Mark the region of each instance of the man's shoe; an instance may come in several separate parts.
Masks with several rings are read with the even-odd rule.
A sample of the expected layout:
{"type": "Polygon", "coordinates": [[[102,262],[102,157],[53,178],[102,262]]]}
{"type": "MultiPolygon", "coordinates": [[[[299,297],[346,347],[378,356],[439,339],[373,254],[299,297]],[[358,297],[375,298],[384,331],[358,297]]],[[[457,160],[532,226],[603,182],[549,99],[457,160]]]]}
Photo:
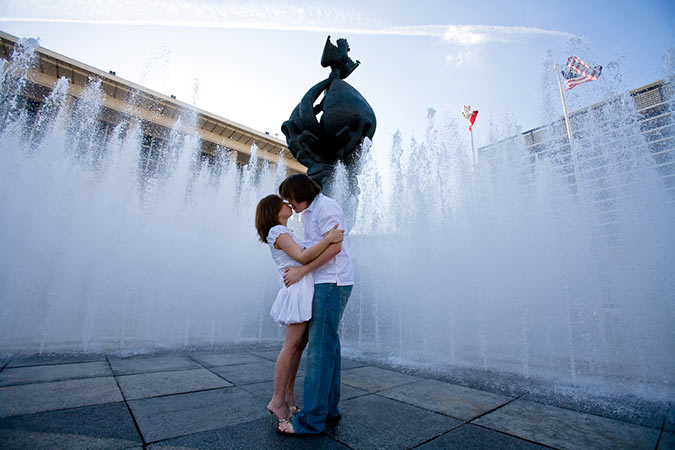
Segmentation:
{"type": "Polygon", "coordinates": [[[326,426],[334,426],[338,425],[342,417],[340,413],[338,416],[328,416],[326,419],[326,426]]]}

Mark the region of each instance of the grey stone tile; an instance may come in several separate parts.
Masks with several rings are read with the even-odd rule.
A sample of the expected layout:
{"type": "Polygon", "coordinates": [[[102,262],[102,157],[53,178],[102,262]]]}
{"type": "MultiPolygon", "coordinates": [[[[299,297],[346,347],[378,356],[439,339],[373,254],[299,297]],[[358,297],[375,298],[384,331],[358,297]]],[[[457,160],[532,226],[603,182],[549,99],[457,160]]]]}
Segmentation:
{"type": "MultiPolygon", "coordinates": [[[[269,351],[251,352],[255,355],[271,361],[275,362],[278,356],[279,352],[279,350],[273,350],[269,351]]],[[[303,355],[304,357],[304,352],[303,355]]]]}
{"type": "Polygon", "coordinates": [[[264,418],[236,425],[203,432],[159,442],[150,446],[149,449],[160,449],[164,450],[179,449],[211,449],[215,450],[226,449],[240,450],[244,449],[315,450],[346,450],[346,447],[327,436],[316,436],[299,438],[280,435],[276,432],[268,419],[264,418]]]}
{"type": "Polygon", "coordinates": [[[0,419],[0,447],[4,449],[33,449],[37,450],[66,449],[124,449],[135,445],[142,446],[142,442],[126,405],[122,402],[55,411],[0,419]]]}
{"type": "Polygon", "coordinates": [[[214,353],[212,354],[200,354],[190,355],[190,358],[207,367],[214,367],[239,364],[260,362],[265,359],[250,353],[214,353]]]}
{"type": "Polygon", "coordinates": [[[341,363],[341,369],[344,370],[362,367],[368,366],[368,364],[364,362],[359,362],[359,361],[343,357],[341,363]]]}
{"type": "Polygon", "coordinates": [[[522,399],[609,418],[627,422],[646,427],[660,429],[664,418],[670,416],[675,419],[675,412],[666,401],[650,400],[633,395],[606,396],[601,393],[590,392],[584,393],[580,390],[568,390],[564,389],[554,389],[549,392],[531,392],[521,397],[522,399]]]}
{"type": "Polygon", "coordinates": [[[5,386],[65,380],[70,379],[112,376],[112,372],[109,365],[105,360],[98,362],[93,362],[69,364],[62,364],[9,368],[0,372],[0,386],[5,386]]]}
{"type": "Polygon", "coordinates": [[[338,426],[327,429],[327,434],[354,449],[372,449],[376,448],[397,449],[407,449],[448,431],[462,423],[458,420],[375,395],[368,395],[341,402],[342,419],[338,426]]]}
{"type": "Polygon", "coordinates": [[[4,417],[91,405],[123,401],[122,395],[113,377],[101,377],[76,380],[72,380],[16,386],[0,387],[0,417],[4,417]]]}
{"type": "Polygon", "coordinates": [[[115,375],[123,375],[141,373],[156,372],[200,368],[200,365],[183,355],[165,355],[161,356],[148,356],[124,358],[110,357],[109,361],[115,375]]]}
{"type": "Polygon", "coordinates": [[[342,382],[341,389],[341,401],[343,401],[362,396],[370,394],[367,391],[360,389],[352,387],[343,383],[342,382]]]}
{"type": "MultiPolygon", "coordinates": [[[[274,379],[274,363],[270,361],[262,361],[262,362],[212,368],[211,370],[236,385],[256,383],[264,381],[270,381],[274,379]]],[[[303,376],[299,370],[298,376],[303,376]]]]}
{"type": "Polygon", "coordinates": [[[512,398],[487,392],[433,380],[425,380],[381,391],[377,394],[383,396],[464,420],[470,420],[509,402],[512,398]]]}
{"type": "Polygon", "coordinates": [[[20,367],[46,365],[57,364],[84,363],[85,362],[106,361],[105,355],[101,354],[81,354],[79,353],[63,354],[48,353],[50,354],[20,355],[13,356],[6,367],[20,367]]]}
{"type": "Polygon", "coordinates": [[[128,403],[144,438],[147,443],[229,426],[261,418],[267,418],[266,403],[241,388],[234,387],[222,389],[136,400],[130,400],[128,403]]]}
{"type": "Polygon", "coordinates": [[[190,392],[234,386],[208,370],[203,368],[196,369],[164,372],[157,372],[118,376],[117,380],[124,395],[127,400],[190,392]]]}
{"type": "Polygon", "coordinates": [[[474,423],[532,441],[562,449],[592,448],[597,449],[654,449],[660,431],[616,420],[519,399],[474,421],[474,423]]]}
{"type": "Polygon", "coordinates": [[[444,450],[451,449],[474,450],[491,450],[495,449],[504,450],[538,450],[548,448],[494,431],[483,428],[475,425],[468,424],[460,427],[438,437],[418,447],[419,450],[444,450]]]}
{"type": "MultiPolygon", "coordinates": [[[[264,382],[242,385],[241,387],[249,392],[258,398],[267,402],[272,398],[274,391],[274,381],[266,381],[264,382]]],[[[304,378],[302,377],[297,377],[295,384],[295,397],[299,405],[302,405],[304,378]]]]}
{"type": "Polygon", "coordinates": [[[675,450],[675,434],[668,432],[663,432],[661,436],[659,444],[657,450],[675,450]]]}
{"type": "Polygon", "coordinates": [[[371,393],[421,380],[421,378],[371,366],[358,368],[343,370],[341,376],[342,383],[360,389],[367,391],[371,393]]]}
{"type": "MultiPolygon", "coordinates": [[[[277,349],[272,351],[260,352],[253,352],[253,354],[260,357],[272,362],[276,363],[279,353],[277,349]]],[[[301,359],[299,370],[304,371],[306,368],[307,357],[307,353],[305,350],[302,354],[301,359]]]]}

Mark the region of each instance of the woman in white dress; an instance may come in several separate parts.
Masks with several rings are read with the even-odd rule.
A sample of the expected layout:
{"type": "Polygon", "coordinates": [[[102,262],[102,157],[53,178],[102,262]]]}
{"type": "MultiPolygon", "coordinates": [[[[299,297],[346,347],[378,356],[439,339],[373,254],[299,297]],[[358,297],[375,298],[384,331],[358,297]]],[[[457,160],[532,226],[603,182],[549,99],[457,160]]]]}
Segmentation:
{"type": "MultiPolygon", "coordinates": [[[[275,366],[274,395],[266,408],[281,421],[286,421],[298,409],[294,394],[294,383],[303,350],[307,343],[307,322],[311,317],[314,282],[310,272],[298,282],[290,286],[285,286],[283,282],[284,271],[289,267],[307,264],[315,259],[334,244],[340,243],[344,237],[344,230],[338,230],[337,225],[316,245],[305,249],[300,241],[287,226],[288,219],[292,216],[293,211],[289,203],[276,195],[269,195],[261,200],[257,205],[255,222],[260,241],[269,245],[273,259],[277,265],[282,286],[279,291],[270,313],[273,319],[278,323],[286,326],[286,336],[275,366]]],[[[339,251],[339,246],[333,246],[333,250],[339,251]]]]}

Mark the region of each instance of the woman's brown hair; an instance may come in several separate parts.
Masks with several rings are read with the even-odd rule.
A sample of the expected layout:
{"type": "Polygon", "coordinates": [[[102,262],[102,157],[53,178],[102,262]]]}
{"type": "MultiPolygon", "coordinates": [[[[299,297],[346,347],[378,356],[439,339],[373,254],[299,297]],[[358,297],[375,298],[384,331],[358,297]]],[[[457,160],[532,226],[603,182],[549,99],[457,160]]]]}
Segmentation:
{"type": "Polygon", "coordinates": [[[271,228],[276,225],[279,225],[278,215],[283,205],[283,200],[278,196],[273,194],[267,196],[260,200],[256,208],[255,225],[261,242],[267,243],[267,237],[271,228]]]}

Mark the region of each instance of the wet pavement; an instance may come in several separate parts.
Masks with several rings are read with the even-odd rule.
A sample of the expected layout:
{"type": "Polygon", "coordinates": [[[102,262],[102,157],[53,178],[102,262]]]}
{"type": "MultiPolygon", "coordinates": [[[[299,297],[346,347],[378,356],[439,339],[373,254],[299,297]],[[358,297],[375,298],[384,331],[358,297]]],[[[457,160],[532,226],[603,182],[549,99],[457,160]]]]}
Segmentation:
{"type": "MultiPolygon", "coordinates": [[[[464,386],[421,373],[408,373],[356,359],[343,358],[341,407],[343,418],[339,424],[314,437],[289,437],[276,434],[265,407],[273,392],[273,369],[278,349],[243,347],[217,351],[187,351],[125,357],[104,354],[20,356],[0,360],[0,449],[229,449],[440,449],[675,449],[675,430],[670,422],[657,418],[653,420],[623,420],[620,414],[601,414],[565,407],[526,394],[509,394],[464,386]]],[[[303,370],[301,365],[296,386],[298,401],[302,402],[303,370]]]]}

